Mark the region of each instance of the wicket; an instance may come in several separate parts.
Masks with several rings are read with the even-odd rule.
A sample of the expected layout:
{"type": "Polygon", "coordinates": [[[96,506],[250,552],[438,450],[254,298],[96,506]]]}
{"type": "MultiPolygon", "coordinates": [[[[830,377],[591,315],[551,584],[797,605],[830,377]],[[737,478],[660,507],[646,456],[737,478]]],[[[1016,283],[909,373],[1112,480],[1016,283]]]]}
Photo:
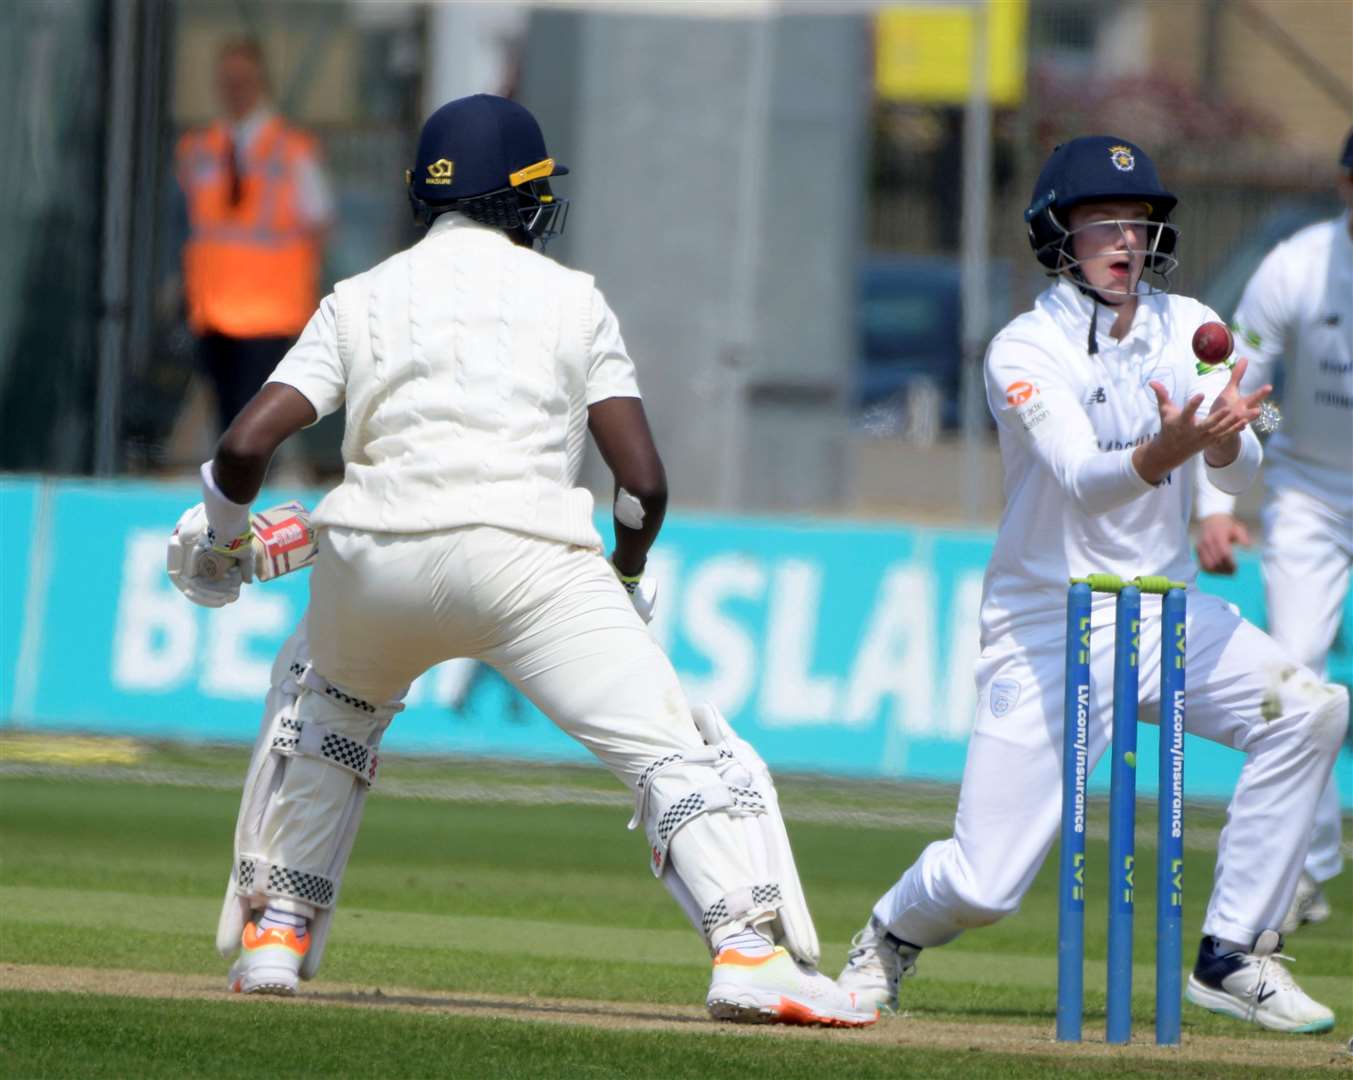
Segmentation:
{"type": "Polygon", "coordinates": [[[1127,1043],[1131,1034],[1131,1012],[1137,725],[1141,593],[1162,594],[1159,813],[1156,964],[1156,1043],[1178,1045],[1181,1019],[1183,815],[1183,766],[1186,585],[1160,577],[1139,577],[1130,581],[1104,573],[1071,580],[1068,597],[1063,753],[1062,817],[1059,860],[1058,984],[1056,1034],[1058,1041],[1081,1041],[1083,1000],[1086,798],[1089,763],[1091,601],[1094,592],[1116,594],[1109,835],[1109,907],[1106,1042],[1127,1043]]]}

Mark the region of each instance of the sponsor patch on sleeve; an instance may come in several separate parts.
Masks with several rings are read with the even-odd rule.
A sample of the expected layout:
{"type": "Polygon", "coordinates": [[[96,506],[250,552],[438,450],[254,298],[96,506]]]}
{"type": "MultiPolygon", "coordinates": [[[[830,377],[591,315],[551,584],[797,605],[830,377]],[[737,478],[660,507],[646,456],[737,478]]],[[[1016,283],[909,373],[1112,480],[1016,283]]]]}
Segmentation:
{"type": "Polygon", "coordinates": [[[1040,398],[1035,398],[1016,410],[1016,414],[1027,431],[1032,431],[1050,417],[1050,411],[1044,401],[1040,398]]]}
{"type": "Polygon", "coordinates": [[[1005,390],[1007,404],[1013,407],[1022,405],[1038,394],[1038,388],[1028,381],[1020,380],[1009,384],[1005,390]]]}

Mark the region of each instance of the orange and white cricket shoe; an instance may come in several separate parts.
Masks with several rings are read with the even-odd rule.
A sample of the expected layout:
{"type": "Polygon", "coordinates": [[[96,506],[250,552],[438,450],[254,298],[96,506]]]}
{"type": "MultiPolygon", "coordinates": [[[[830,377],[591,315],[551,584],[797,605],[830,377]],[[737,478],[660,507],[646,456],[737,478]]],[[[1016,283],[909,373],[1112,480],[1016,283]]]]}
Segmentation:
{"type": "Polygon", "coordinates": [[[243,930],[240,953],[229,973],[228,989],[236,993],[293,996],[298,986],[300,966],[310,944],[310,936],[298,937],[292,928],[260,929],[251,921],[243,930]]]}
{"type": "Polygon", "coordinates": [[[706,1004],[714,1019],[744,1023],[774,1023],[847,1027],[865,1027],[877,1021],[879,1011],[872,1005],[857,1004],[855,994],[841,990],[831,978],[798,963],[783,947],[777,947],[769,955],[749,956],[734,949],[726,949],[716,957],[706,1004]]]}

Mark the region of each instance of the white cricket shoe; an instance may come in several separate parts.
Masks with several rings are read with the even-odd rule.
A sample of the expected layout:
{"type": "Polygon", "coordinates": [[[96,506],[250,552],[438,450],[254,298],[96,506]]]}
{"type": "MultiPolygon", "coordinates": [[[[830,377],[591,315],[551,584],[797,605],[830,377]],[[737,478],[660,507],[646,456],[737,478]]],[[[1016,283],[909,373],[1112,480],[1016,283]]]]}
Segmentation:
{"type": "Polygon", "coordinates": [[[1218,951],[1212,938],[1204,936],[1196,966],[1189,978],[1185,995],[1188,1000],[1209,1010],[1255,1023],[1271,1030],[1295,1033],[1317,1033],[1331,1030],[1334,1024],[1333,1011],[1307,996],[1280,961],[1292,959],[1276,952],[1282,941],[1276,933],[1268,931],[1262,935],[1251,953],[1218,951]]]}
{"type": "Polygon", "coordinates": [[[236,993],[294,996],[298,985],[300,967],[310,943],[309,934],[299,938],[291,928],[273,928],[261,931],[255,923],[249,921],[243,931],[240,952],[228,975],[228,989],[236,993]]]}
{"type": "Polygon", "coordinates": [[[892,935],[872,914],[866,926],[854,936],[846,964],[836,982],[844,990],[853,992],[862,1005],[875,1007],[884,1012],[897,1012],[901,978],[915,973],[915,962],[920,949],[892,935]]]}
{"type": "Polygon", "coordinates": [[[1329,919],[1331,912],[1330,906],[1324,895],[1320,884],[1307,871],[1302,871],[1291,905],[1279,928],[1280,933],[1287,935],[1304,925],[1321,923],[1329,919]]]}
{"type": "Polygon", "coordinates": [[[828,977],[799,963],[782,947],[777,946],[769,955],[749,956],[733,948],[726,949],[716,957],[706,1004],[714,1019],[743,1023],[774,1023],[847,1027],[863,1027],[874,1023],[879,1015],[873,1006],[857,1004],[855,996],[841,989],[828,977]]]}

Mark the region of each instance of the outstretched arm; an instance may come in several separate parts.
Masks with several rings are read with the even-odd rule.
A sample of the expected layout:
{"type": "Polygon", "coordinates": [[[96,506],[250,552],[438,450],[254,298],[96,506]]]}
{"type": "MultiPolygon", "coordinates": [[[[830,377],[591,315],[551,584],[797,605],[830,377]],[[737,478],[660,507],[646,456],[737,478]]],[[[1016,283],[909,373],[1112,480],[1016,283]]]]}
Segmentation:
{"type": "Polygon", "coordinates": [[[641,399],[635,397],[612,397],[597,402],[588,408],[589,427],[602,457],[615,478],[615,546],[612,563],[625,578],[642,574],[648,553],[660,529],[665,513],[668,494],[665,472],[648,424],[641,399]]]}
{"type": "Polygon", "coordinates": [[[1258,454],[1257,438],[1247,428],[1259,415],[1259,406],[1273,388],[1265,384],[1247,396],[1238,389],[1246,370],[1246,360],[1237,361],[1225,385],[1201,420],[1196,417],[1206,395],[1197,392],[1181,407],[1171,400],[1165,387],[1155,380],[1149,384],[1157,399],[1161,422],[1159,437],[1133,451],[1133,465],[1142,478],[1153,484],[1161,482],[1166,475],[1200,452],[1215,484],[1219,481],[1219,471],[1236,463],[1249,442],[1252,456],[1258,454]]]}

